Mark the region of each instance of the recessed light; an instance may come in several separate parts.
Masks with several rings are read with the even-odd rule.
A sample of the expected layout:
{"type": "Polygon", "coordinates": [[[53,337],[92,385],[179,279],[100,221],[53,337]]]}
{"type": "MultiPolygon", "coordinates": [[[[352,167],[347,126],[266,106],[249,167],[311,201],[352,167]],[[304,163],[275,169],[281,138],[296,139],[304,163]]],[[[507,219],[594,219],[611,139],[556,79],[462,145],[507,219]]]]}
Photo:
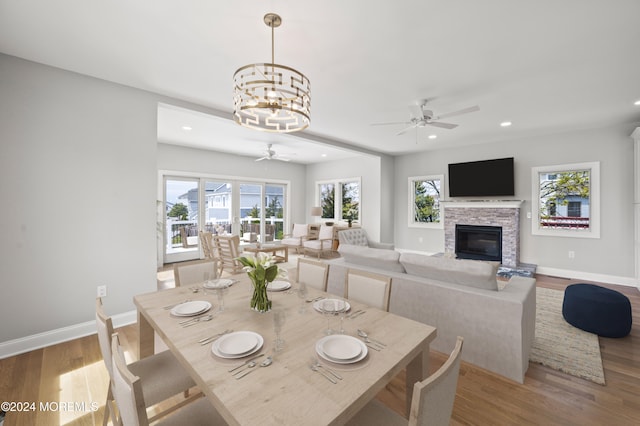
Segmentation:
{"type": "Polygon", "coordinates": [[[507,121],[500,123],[500,126],[503,127],[508,127],[512,125],[512,122],[508,121],[507,121]]]}
{"type": "Polygon", "coordinates": [[[182,126],[182,130],[187,131],[191,131],[192,129],[192,127],[188,126],[184,125],[186,126],[182,126]]]}
{"type": "Polygon", "coordinates": [[[433,134],[432,134],[427,137],[430,139],[436,139],[437,137],[437,135],[433,134]]]}
{"type": "Polygon", "coordinates": [[[640,106],[640,100],[638,100],[634,102],[634,105],[639,106],[640,106]]]}

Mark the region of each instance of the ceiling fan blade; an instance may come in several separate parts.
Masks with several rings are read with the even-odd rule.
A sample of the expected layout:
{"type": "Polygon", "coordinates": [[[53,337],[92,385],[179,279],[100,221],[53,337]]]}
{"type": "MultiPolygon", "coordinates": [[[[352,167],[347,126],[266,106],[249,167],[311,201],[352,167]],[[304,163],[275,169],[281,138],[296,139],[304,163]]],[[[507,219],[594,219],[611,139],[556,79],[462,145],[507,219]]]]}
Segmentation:
{"type": "Polygon", "coordinates": [[[480,109],[478,105],[456,111],[440,115],[436,117],[433,117],[433,119],[440,119],[468,113],[477,111],[480,109]]]}
{"type": "Polygon", "coordinates": [[[418,105],[409,105],[409,109],[411,113],[411,116],[418,119],[423,119],[424,117],[424,113],[422,107],[418,105]]]}
{"type": "Polygon", "coordinates": [[[416,123],[402,130],[395,135],[397,136],[401,135],[414,128],[418,126],[418,123],[416,123]]]}
{"type": "Polygon", "coordinates": [[[409,124],[412,122],[403,121],[401,122],[394,122],[376,123],[372,123],[371,126],[389,125],[407,124],[409,124]]]}
{"type": "Polygon", "coordinates": [[[430,121],[425,124],[429,125],[442,128],[449,129],[453,129],[459,126],[456,124],[447,123],[439,122],[434,122],[430,121]]]}
{"type": "Polygon", "coordinates": [[[255,160],[257,162],[265,160],[267,160],[270,158],[268,157],[262,157],[255,160]]]}
{"type": "Polygon", "coordinates": [[[280,157],[273,157],[273,159],[286,162],[292,161],[288,158],[280,157]]]}

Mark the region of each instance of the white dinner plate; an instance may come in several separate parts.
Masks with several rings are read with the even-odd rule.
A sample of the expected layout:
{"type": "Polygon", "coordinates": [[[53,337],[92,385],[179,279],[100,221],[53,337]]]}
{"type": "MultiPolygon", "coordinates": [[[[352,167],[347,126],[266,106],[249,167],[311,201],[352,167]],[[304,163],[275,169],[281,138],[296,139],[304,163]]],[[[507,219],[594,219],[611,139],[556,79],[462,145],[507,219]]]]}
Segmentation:
{"type": "Polygon", "coordinates": [[[171,309],[170,313],[175,316],[193,316],[198,315],[207,311],[212,307],[211,303],[204,301],[190,301],[177,305],[171,309]]]}
{"type": "Polygon", "coordinates": [[[215,289],[226,288],[230,286],[234,283],[234,281],[230,279],[215,279],[204,284],[203,287],[209,289],[215,289]]]}
{"type": "Polygon", "coordinates": [[[283,291],[288,289],[292,287],[291,286],[290,282],[284,281],[278,280],[280,281],[274,281],[268,284],[267,287],[267,291],[283,291]]]}
{"type": "Polygon", "coordinates": [[[216,356],[229,359],[240,358],[250,355],[261,349],[264,342],[263,338],[260,334],[249,331],[240,331],[238,332],[230,333],[220,338],[213,343],[211,349],[216,356]]]}
{"type": "MultiPolygon", "coordinates": [[[[325,300],[338,301],[338,299],[322,299],[313,303],[313,306],[315,310],[321,313],[323,313],[322,306],[322,304],[325,300]]],[[[349,303],[345,300],[345,312],[349,311],[351,307],[349,303]]]]}
{"type": "Polygon", "coordinates": [[[365,358],[368,352],[366,345],[360,340],[354,337],[346,335],[330,335],[318,340],[316,344],[316,351],[319,356],[328,361],[339,364],[349,364],[358,362],[365,358]]]}

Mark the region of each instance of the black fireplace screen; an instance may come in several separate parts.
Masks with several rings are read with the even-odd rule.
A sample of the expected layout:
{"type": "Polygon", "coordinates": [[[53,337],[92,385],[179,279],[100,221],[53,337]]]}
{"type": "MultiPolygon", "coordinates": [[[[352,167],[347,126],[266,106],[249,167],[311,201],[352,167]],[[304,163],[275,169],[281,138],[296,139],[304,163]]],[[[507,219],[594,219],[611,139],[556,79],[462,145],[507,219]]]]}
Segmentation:
{"type": "Polygon", "coordinates": [[[502,227],[488,226],[462,225],[456,225],[455,244],[455,253],[458,258],[495,261],[502,261],[502,227]]]}

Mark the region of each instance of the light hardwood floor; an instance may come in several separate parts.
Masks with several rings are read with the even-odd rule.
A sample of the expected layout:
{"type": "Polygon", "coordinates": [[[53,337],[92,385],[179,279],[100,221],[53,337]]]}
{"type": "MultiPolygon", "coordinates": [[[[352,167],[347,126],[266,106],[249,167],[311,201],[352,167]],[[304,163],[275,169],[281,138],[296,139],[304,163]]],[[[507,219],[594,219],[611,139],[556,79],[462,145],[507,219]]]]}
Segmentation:
{"type": "MultiPolygon", "coordinates": [[[[461,368],[452,420],[454,425],[640,425],[640,326],[635,322],[630,335],[621,339],[599,338],[607,385],[602,386],[531,363],[523,386],[463,362],[461,368]]],[[[94,335],[0,360],[0,401],[32,402],[37,405],[35,411],[7,413],[4,426],[23,425],[87,425],[102,424],[108,378],[101,357],[97,339],[94,335]],[[73,403],[86,402],[86,412],[80,407],[61,409],[64,402],[73,403]],[[49,405],[50,410],[40,410],[40,402],[59,403],[49,405]],[[93,401],[100,406],[95,412],[89,407],[93,401]]],[[[392,408],[401,411],[404,404],[404,374],[399,374],[378,397],[392,408]]],[[[123,344],[132,358],[136,356],[137,331],[134,325],[119,329],[123,344]]],[[[640,318],[640,293],[636,288],[599,284],[623,292],[631,301],[634,319],[640,318]]],[[[568,285],[577,281],[538,275],[537,286],[562,290],[568,285]]],[[[431,353],[431,370],[437,369],[446,359],[445,354],[431,353]]]]}

